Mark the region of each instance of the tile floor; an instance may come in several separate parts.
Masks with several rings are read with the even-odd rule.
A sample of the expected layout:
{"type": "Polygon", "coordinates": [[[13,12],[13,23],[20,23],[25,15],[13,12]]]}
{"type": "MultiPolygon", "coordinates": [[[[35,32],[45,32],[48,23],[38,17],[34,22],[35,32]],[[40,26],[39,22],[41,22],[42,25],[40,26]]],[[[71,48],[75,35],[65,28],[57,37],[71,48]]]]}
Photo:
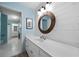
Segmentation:
{"type": "Polygon", "coordinates": [[[12,38],[11,41],[10,39],[8,43],[4,45],[0,45],[0,57],[9,57],[17,55],[22,52],[22,45],[20,39],[16,38],[12,38]]]}
{"type": "Polygon", "coordinates": [[[13,56],[14,57],[29,57],[26,51],[23,52],[17,55],[13,56]]]}

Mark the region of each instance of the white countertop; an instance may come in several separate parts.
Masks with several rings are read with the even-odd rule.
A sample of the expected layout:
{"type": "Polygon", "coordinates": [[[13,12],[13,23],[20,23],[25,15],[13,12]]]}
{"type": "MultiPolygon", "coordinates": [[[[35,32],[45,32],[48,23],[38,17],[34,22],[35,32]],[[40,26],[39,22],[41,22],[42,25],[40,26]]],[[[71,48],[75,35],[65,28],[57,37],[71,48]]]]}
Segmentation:
{"type": "Polygon", "coordinates": [[[41,41],[39,37],[33,36],[26,36],[27,38],[39,47],[50,55],[56,57],[79,57],[79,48],[74,47],[69,45],[58,42],[54,41],[50,39],[47,39],[43,41],[41,41]],[[40,40],[40,41],[39,42],[39,40],[40,40]]]}

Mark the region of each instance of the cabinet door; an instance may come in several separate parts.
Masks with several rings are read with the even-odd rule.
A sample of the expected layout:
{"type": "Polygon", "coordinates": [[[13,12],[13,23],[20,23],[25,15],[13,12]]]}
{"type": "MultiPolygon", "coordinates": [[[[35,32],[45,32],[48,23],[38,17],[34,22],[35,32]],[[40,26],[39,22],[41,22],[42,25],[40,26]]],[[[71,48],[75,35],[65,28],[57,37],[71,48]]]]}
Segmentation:
{"type": "Polygon", "coordinates": [[[51,56],[41,49],[28,39],[26,41],[26,50],[30,58],[31,57],[51,57],[51,56]]]}
{"type": "Polygon", "coordinates": [[[29,56],[30,56],[29,44],[29,41],[26,37],[25,48],[26,50],[29,56]]]}
{"type": "Polygon", "coordinates": [[[29,56],[32,57],[38,57],[39,55],[39,51],[38,47],[29,40],[27,40],[26,45],[26,50],[29,56]]]}
{"type": "Polygon", "coordinates": [[[32,45],[28,38],[26,40],[25,46],[26,44],[26,50],[30,58],[32,55],[33,54],[31,48],[32,50],[31,45],[32,45]]]}
{"type": "Polygon", "coordinates": [[[33,43],[31,43],[31,50],[30,48],[32,55],[30,56],[35,57],[39,57],[39,48],[33,43]]]}
{"type": "Polygon", "coordinates": [[[29,45],[28,40],[26,37],[25,44],[25,49],[27,50],[29,45]]]}

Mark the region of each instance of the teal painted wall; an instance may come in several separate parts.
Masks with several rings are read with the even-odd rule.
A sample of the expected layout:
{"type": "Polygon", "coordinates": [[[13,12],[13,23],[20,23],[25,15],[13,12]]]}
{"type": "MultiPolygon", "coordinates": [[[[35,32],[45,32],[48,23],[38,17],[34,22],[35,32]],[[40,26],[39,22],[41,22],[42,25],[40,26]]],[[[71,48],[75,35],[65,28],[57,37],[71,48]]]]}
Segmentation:
{"type": "Polygon", "coordinates": [[[0,44],[1,42],[1,12],[0,14],[0,44]]]}
{"type": "Polygon", "coordinates": [[[6,15],[2,13],[0,13],[0,44],[8,43],[7,42],[7,15],[6,15]]]}

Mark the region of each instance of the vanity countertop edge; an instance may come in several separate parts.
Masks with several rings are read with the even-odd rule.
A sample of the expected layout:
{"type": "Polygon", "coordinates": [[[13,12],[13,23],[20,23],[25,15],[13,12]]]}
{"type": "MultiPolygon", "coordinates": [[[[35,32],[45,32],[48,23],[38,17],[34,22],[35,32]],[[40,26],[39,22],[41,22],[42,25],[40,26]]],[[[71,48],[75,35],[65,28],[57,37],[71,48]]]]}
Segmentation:
{"type": "Polygon", "coordinates": [[[41,48],[43,50],[48,54],[53,57],[79,57],[79,48],[74,47],[69,45],[58,42],[54,41],[50,39],[45,39],[48,41],[40,43],[38,40],[35,39],[39,39],[37,38],[39,37],[26,35],[27,38],[37,46],[41,48]]]}

